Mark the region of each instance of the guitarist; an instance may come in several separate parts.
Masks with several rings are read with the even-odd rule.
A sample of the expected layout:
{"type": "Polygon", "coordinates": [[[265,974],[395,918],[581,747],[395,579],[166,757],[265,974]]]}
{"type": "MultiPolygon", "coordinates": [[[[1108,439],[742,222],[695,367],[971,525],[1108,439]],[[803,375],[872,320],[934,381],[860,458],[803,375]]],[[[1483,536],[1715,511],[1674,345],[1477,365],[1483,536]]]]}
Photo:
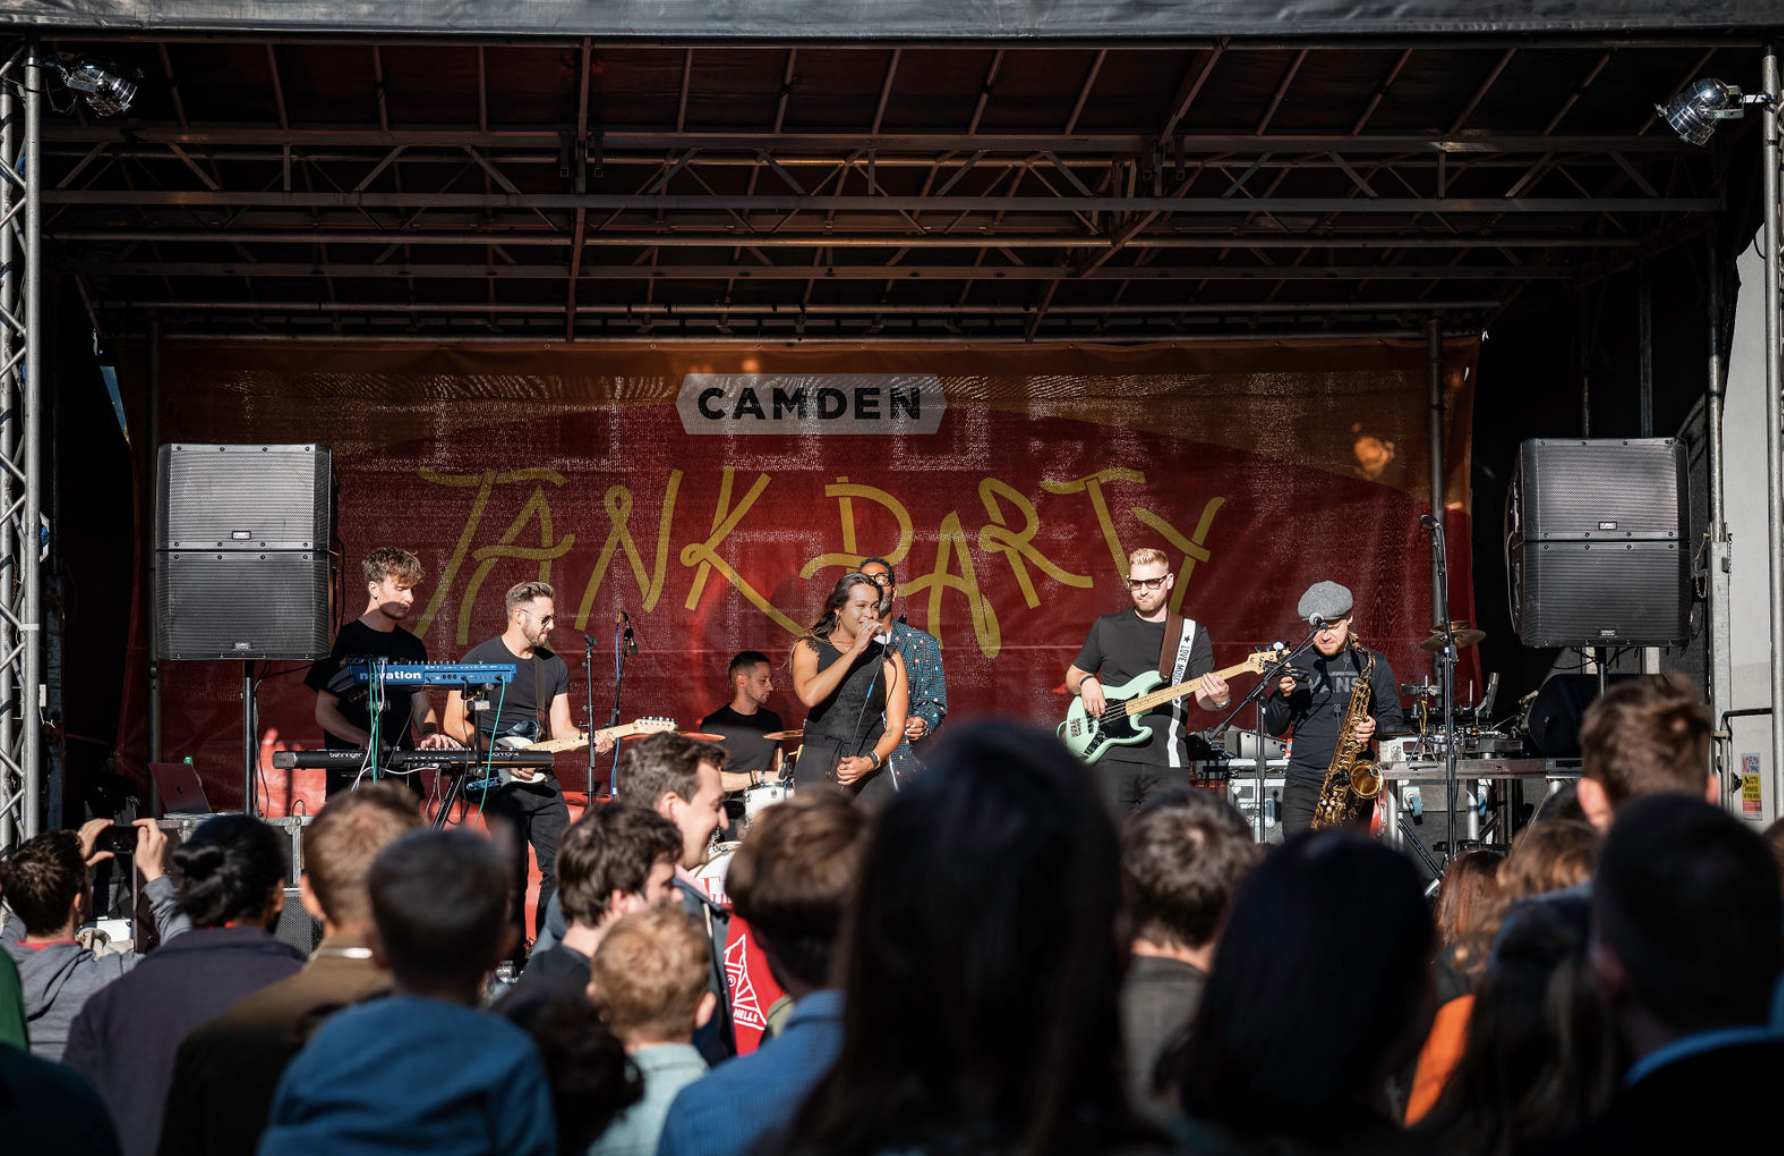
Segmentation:
{"type": "MultiPolygon", "coordinates": [[[[1307,682],[1284,675],[1264,703],[1264,727],[1278,737],[1292,725],[1293,731],[1282,797],[1281,824],[1285,838],[1310,828],[1326,774],[1338,745],[1342,723],[1369,651],[1361,646],[1350,647],[1353,606],[1352,591],[1336,583],[1324,580],[1310,587],[1299,601],[1297,612],[1310,626],[1318,625],[1307,682]]],[[[1374,651],[1369,711],[1356,730],[1367,745],[1379,729],[1392,734],[1405,729],[1396,678],[1385,657],[1374,651]]]]}
{"type": "MultiPolygon", "coordinates": [[[[1119,685],[1150,671],[1162,671],[1173,686],[1199,678],[1195,698],[1204,709],[1219,710],[1229,706],[1230,692],[1226,682],[1216,675],[1211,638],[1195,621],[1167,613],[1168,601],[1174,582],[1165,553],[1153,548],[1138,548],[1129,555],[1127,584],[1134,607],[1097,618],[1066,677],[1066,690],[1079,696],[1091,717],[1099,716],[1106,704],[1105,685],[1119,685]]],[[[1143,744],[1112,746],[1096,765],[1099,786],[1118,819],[1158,792],[1191,785],[1185,726],[1186,704],[1181,698],[1153,709],[1140,720],[1152,724],[1151,737],[1143,744]]]]}
{"type": "MultiPolygon", "coordinates": [[[[499,736],[530,731],[537,740],[578,738],[569,705],[569,674],[565,661],[545,646],[555,622],[553,587],[537,580],[511,586],[506,595],[507,624],[503,633],[465,653],[462,663],[512,664],[517,668],[514,680],[489,696],[501,705],[479,719],[480,736],[473,733],[461,692],[452,690],[447,699],[444,730],[485,750],[499,736]]],[[[546,771],[530,784],[517,777],[512,784],[487,793],[483,801],[484,814],[499,817],[511,825],[515,860],[511,918],[520,924],[524,939],[524,900],[527,877],[527,845],[535,852],[541,876],[537,908],[540,920],[556,887],[555,863],[559,840],[569,821],[568,808],[554,775],[546,771]]],[[[613,739],[596,734],[596,753],[611,751],[613,739]]]]}

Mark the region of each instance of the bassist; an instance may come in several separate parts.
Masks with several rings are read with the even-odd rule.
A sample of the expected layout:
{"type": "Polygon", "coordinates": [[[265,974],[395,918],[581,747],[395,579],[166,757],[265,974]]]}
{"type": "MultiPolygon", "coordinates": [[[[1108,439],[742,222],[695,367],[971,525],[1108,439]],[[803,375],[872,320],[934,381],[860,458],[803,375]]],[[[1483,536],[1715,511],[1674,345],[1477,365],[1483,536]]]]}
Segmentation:
{"type": "MultiPolygon", "coordinates": [[[[1195,697],[1204,709],[1217,710],[1229,705],[1228,684],[1215,673],[1211,638],[1196,622],[1167,613],[1169,598],[1174,582],[1165,553],[1153,548],[1139,548],[1130,554],[1127,583],[1134,607],[1097,618],[1066,677],[1066,690],[1079,696],[1091,717],[1099,716],[1106,705],[1104,685],[1119,685],[1149,671],[1162,671],[1173,684],[1200,679],[1195,697]],[[1181,627],[1173,633],[1166,628],[1181,621],[1181,627]]],[[[1118,819],[1158,792],[1190,785],[1185,699],[1179,698],[1155,708],[1142,720],[1151,723],[1151,738],[1143,744],[1112,747],[1094,767],[1100,789],[1118,819]]]]}

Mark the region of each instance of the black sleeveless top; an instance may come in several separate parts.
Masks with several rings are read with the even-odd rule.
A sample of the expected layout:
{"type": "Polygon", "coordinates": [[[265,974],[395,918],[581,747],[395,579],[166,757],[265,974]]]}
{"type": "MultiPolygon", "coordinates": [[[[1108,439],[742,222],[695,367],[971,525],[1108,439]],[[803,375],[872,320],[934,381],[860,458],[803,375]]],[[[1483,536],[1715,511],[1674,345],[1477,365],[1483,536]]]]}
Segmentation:
{"type": "MultiPolygon", "coordinates": [[[[811,709],[805,722],[806,742],[815,746],[831,743],[842,745],[844,755],[857,755],[869,750],[884,733],[884,713],[887,701],[886,648],[875,641],[854,659],[849,672],[831,695],[811,709]]],[[[842,657],[842,652],[825,639],[813,637],[810,641],[817,651],[819,673],[827,669],[842,657]]]]}

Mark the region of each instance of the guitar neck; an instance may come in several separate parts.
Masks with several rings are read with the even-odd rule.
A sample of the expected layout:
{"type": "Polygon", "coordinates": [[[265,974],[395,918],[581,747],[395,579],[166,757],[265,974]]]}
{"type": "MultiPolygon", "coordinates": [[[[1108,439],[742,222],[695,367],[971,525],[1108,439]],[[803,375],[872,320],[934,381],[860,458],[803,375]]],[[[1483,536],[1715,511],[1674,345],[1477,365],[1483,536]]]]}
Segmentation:
{"type": "MultiPolygon", "coordinates": [[[[1123,707],[1128,716],[1143,714],[1158,706],[1186,696],[1194,692],[1200,685],[1199,678],[1178,685],[1161,689],[1128,701],[1123,707]]],[[[1215,676],[1223,680],[1230,679],[1253,669],[1252,661],[1248,661],[1214,672],[1215,676]]]]}
{"type": "Polygon", "coordinates": [[[552,740],[528,745],[526,749],[554,753],[561,753],[582,748],[590,742],[601,737],[622,738],[637,732],[637,724],[626,724],[620,726],[598,730],[592,734],[557,740],[552,740]]]}

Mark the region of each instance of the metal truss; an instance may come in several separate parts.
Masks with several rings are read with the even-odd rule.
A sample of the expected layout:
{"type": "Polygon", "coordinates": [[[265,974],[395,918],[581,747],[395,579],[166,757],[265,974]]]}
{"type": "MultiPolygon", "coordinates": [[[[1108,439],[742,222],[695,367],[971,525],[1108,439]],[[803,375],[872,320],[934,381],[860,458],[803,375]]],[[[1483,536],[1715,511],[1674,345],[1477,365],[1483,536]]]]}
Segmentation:
{"type": "Polygon", "coordinates": [[[35,46],[19,45],[0,66],[0,850],[42,830],[43,765],[37,694],[42,680],[40,572],[39,405],[41,379],[40,340],[40,105],[43,80],[34,58],[35,46]]]}
{"type": "Polygon", "coordinates": [[[857,131],[788,131],[787,109],[800,47],[768,49],[782,83],[773,121],[727,133],[689,125],[690,85],[700,47],[680,49],[679,91],[663,93],[661,127],[601,125],[590,116],[591,41],[582,39],[575,115],[558,126],[508,126],[478,50],[476,126],[393,128],[380,49],[371,47],[376,125],[294,126],[275,44],[266,45],[266,82],[277,124],[191,124],[165,43],[159,51],[177,116],[126,127],[64,122],[46,128],[46,228],[62,270],[116,323],[153,309],[170,334],[506,335],[606,340],[628,335],[788,338],[908,336],[1154,340],[1220,333],[1418,329],[1429,314],[1478,333],[1527,283],[1598,277],[1622,255],[1650,255],[1724,207],[1713,164],[1647,120],[1623,133],[1561,131],[1616,49],[1608,44],[1563,101],[1517,132],[1469,127],[1516,55],[1541,47],[1507,43],[1431,133],[1368,130],[1416,48],[1401,46],[1389,71],[1364,87],[1348,133],[1272,132],[1313,47],[1279,52],[1287,67],[1241,132],[1193,129],[1215,67],[1248,50],[1221,41],[1182,50],[1183,74],[1162,123],[1087,131],[1085,111],[1116,66],[1107,48],[1089,54],[1057,131],[980,131],[1007,53],[992,52],[971,117],[945,131],[904,128],[895,90],[914,81],[920,49],[875,50],[877,101],[857,131]]]}

